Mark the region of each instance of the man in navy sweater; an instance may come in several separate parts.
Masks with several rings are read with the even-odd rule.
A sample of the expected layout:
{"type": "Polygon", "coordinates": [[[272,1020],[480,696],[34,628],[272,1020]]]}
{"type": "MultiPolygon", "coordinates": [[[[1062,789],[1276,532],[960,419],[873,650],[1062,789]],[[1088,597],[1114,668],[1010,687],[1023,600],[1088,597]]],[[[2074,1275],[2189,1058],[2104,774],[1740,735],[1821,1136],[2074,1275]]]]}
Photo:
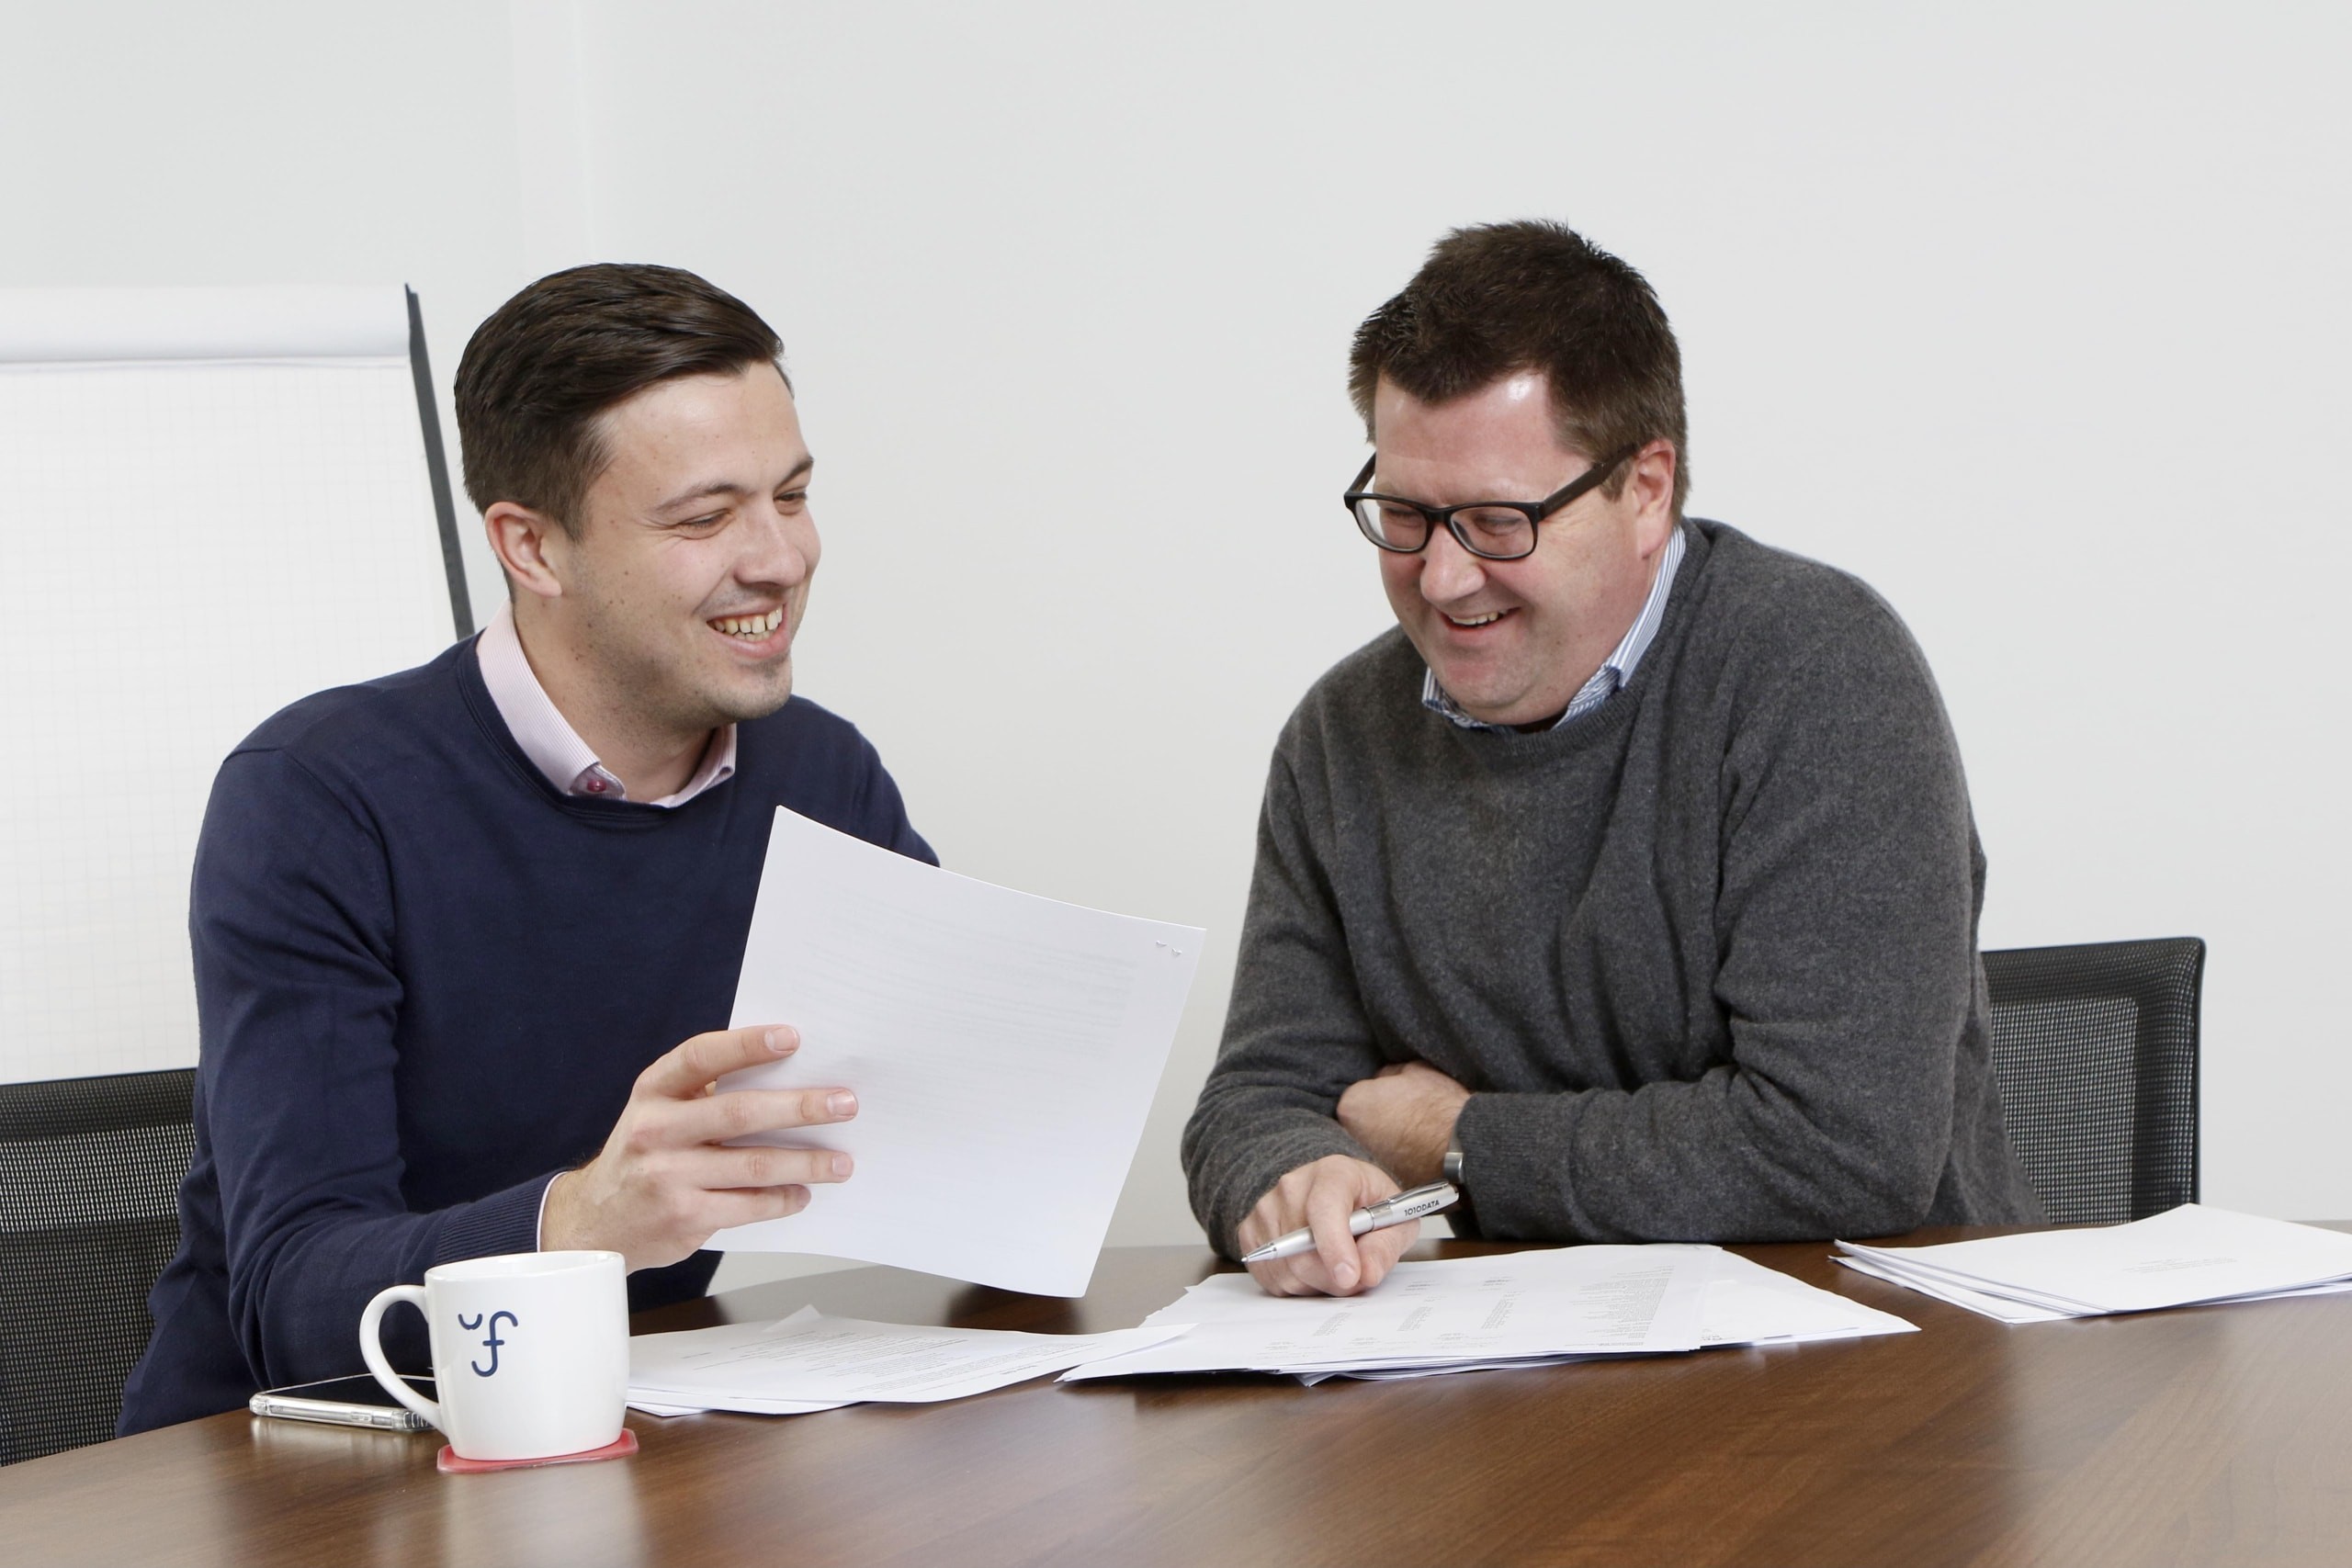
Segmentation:
{"type": "MultiPolygon", "coordinates": [[[[446,1260],[545,1248],[609,1248],[625,1256],[635,1307],[701,1293],[717,1262],[701,1246],[718,1229],[797,1213],[813,1184],[849,1177],[846,1154],[724,1144],[746,1133],[837,1122],[856,1113],[851,1089],[711,1092],[719,1076],[797,1049],[789,1026],[726,1030],[775,808],[781,806],[909,856],[933,861],[876,753],[851,725],[791,693],[791,652],[820,549],[807,499],[811,468],[775,333],[742,303],[692,275],[664,267],[595,265],[545,277],[500,308],[469,343],[455,389],[467,484],[507,576],[511,602],[486,630],[421,668],[307,698],[267,720],[227,759],[215,783],[196,860],[190,918],[201,1032],[193,1168],[181,1191],[182,1247],[151,1296],[155,1335],[125,1394],[125,1434],[237,1407],[257,1389],[358,1371],[357,1316],[373,1293],[446,1260]]],[[[396,1364],[430,1364],[419,1318],[387,1320],[396,1364]]]]}

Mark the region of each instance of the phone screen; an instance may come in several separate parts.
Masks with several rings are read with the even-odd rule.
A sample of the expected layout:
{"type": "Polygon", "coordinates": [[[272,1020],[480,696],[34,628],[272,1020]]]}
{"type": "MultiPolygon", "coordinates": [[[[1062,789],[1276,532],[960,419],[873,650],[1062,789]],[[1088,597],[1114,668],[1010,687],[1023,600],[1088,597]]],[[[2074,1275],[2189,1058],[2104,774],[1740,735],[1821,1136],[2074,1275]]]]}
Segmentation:
{"type": "MultiPolygon", "coordinates": [[[[372,1375],[363,1373],[264,1391],[265,1395],[275,1398],[295,1398],[313,1401],[367,1404],[392,1408],[402,1408],[372,1375]]],[[[438,1397],[434,1378],[404,1375],[402,1380],[427,1400],[438,1397]]]]}
{"type": "MultiPolygon", "coordinates": [[[[248,1406],[255,1416],[399,1430],[422,1430],[430,1425],[393,1399],[371,1375],[357,1374],[265,1391],[253,1395],[248,1406]]],[[[403,1376],[403,1381],[427,1400],[436,1397],[435,1382],[431,1377],[403,1376]]]]}

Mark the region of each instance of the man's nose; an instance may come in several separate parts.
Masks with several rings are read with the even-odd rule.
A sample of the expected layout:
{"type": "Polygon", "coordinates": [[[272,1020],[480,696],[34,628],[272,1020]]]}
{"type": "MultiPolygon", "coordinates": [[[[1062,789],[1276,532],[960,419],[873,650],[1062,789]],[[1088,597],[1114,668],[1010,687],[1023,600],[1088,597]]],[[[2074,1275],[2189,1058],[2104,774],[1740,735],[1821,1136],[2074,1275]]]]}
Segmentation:
{"type": "Polygon", "coordinates": [[[1454,603],[1476,593],[1484,586],[1487,575],[1483,560],[1464,548],[1447,528],[1435,529],[1425,549],[1419,586],[1424,598],[1434,604],[1454,603]]]}
{"type": "Polygon", "coordinates": [[[738,581],[795,586],[807,578],[815,566],[819,548],[813,519],[805,509],[790,514],[772,505],[761,508],[752,521],[746,550],[737,563],[738,581]]]}

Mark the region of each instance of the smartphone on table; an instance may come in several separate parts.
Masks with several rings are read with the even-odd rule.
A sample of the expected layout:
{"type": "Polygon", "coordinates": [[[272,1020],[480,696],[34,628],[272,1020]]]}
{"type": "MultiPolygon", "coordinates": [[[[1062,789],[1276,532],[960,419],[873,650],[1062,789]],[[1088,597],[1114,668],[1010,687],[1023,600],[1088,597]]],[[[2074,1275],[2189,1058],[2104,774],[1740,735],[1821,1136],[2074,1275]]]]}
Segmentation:
{"type": "MultiPolygon", "coordinates": [[[[432,1430],[430,1423],[393,1399],[371,1375],[362,1373],[258,1392],[250,1398],[249,1409],[258,1416],[399,1431],[432,1430]]],[[[426,1400],[437,1399],[435,1382],[431,1377],[403,1376],[403,1382],[426,1400]]]]}

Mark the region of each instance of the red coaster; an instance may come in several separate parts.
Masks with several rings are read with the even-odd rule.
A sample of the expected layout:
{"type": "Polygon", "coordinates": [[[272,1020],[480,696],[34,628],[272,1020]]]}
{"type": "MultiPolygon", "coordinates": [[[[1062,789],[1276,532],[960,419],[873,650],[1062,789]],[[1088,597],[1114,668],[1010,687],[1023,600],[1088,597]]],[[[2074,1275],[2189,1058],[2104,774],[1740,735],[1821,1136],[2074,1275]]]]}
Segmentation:
{"type": "Polygon", "coordinates": [[[625,1427],[618,1438],[610,1444],[593,1450],[551,1457],[499,1461],[471,1460],[458,1455],[447,1444],[439,1450],[435,1468],[443,1473],[472,1473],[593,1461],[625,1457],[639,1451],[635,1431],[625,1427]]]}

